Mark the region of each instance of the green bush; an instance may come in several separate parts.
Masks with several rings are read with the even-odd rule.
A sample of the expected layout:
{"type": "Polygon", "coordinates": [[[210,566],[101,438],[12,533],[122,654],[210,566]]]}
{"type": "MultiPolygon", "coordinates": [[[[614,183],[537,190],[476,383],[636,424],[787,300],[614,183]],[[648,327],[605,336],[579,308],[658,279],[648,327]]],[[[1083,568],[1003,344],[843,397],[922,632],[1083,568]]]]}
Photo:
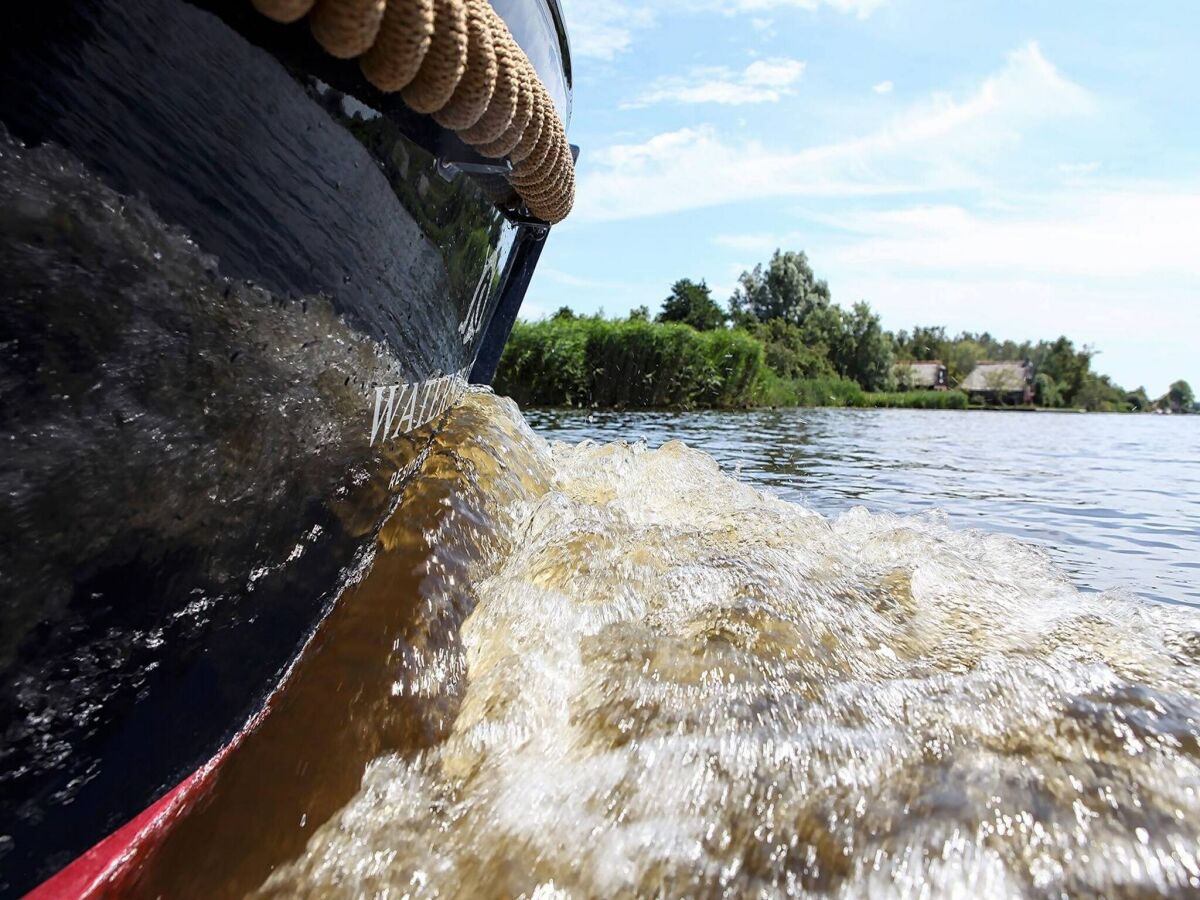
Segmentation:
{"type": "Polygon", "coordinates": [[[955,390],[950,391],[912,390],[910,391],[866,393],[862,394],[862,402],[854,405],[877,408],[953,409],[967,409],[969,404],[968,397],[964,392],[955,390]]]}
{"type": "Polygon", "coordinates": [[[917,390],[898,392],[865,392],[856,382],[835,376],[809,379],[785,379],[766,368],[753,395],[757,405],[770,406],[949,409],[968,409],[968,396],[960,391],[917,390]]]}
{"type": "Polygon", "coordinates": [[[626,407],[742,407],[754,404],[753,393],[764,366],[762,345],[744,332],[720,329],[703,333],[680,323],[653,323],[640,318],[614,321],[590,317],[517,324],[505,349],[496,381],[496,389],[524,405],[626,407]]]}
{"type": "Polygon", "coordinates": [[[760,378],[755,395],[757,405],[771,406],[832,407],[850,407],[870,405],[866,398],[873,395],[866,394],[856,382],[834,375],[812,378],[786,379],[767,368],[760,378]]]}

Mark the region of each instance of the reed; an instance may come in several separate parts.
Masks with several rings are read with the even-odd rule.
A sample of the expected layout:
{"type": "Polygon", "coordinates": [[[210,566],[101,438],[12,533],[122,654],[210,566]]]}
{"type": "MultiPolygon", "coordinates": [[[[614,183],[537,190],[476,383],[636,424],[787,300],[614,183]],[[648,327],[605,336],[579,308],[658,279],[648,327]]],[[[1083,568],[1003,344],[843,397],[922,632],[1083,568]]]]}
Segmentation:
{"type": "Polygon", "coordinates": [[[755,389],[764,367],[762,345],[745,332],[728,330],[701,332],[680,323],[659,324],[641,320],[605,320],[597,318],[577,318],[517,324],[505,348],[495,388],[523,405],[622,407],[733,408],[756,406],[755,389]]]}
{"type": "Polygon", "coordinates": [[[893,392],[863,393],[862,402],[854,405],[878,408],[953,409],[968,409],[969,403],[967,395],[961,391],[955,390],[942,391],[924,390],[911,390],[913,391],[893,392]]]}

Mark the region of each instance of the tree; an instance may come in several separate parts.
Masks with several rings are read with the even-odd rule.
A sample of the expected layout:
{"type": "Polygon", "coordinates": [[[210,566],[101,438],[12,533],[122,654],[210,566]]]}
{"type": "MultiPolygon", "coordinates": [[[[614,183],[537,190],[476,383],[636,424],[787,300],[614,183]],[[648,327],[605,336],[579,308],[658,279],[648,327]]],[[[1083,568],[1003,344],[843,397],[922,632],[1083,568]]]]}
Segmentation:
{"type": "Polygon", "coordinates": [[[574,320],[576,317],[575,313],[567,306],[562,306],[550,317],[554,321],[567,321],[574,320]]]}
{"type": "Polygon", "coordinates": [[[1195,410],[1196,403],[1194,393],[1187,381],[1179,380],[1171,385],[1165,398],[1173,412],[1191,413],[1195,410]]]}
{"type": "MultiPolygon", "coordinates": [[[[840,307],[830,304],[813,310],[805,319],[802,325],[798,326],[787,323],[797,334],[801,343],[813,353],[827,359],[834,368],[840,372],[839,356],[842,352],[845,341],[846,315],[840,307]]],[[[782,318],[771,321],[786,322],[782,318]]]]}
{"type": "Polygon", "coordinates": [[[961,336],[946,346],[943,358],[951,385],[956,385],[962,382],[985,356],[984,349],[976,341],[961,336]]]}
{"type": "Polygon", "coordinates": [[[676,281],[672,286],[670,296],[664,300],[662,311],[655,319],[660,322],[680,322],[690,325],[700,331],[713,330],[721,327],[725,324],[726,316],[718,304],[712,299],[710,290],[703,279],[698,283],[686,278],[676,281]]]}
{"type": "Polygon", "coordinates": [[[1037,373],[1034,384],[1034,393],[1035,403],[1040,406],[1050,408],[1062,407],[1062,396],[1058,386],[1052,377],[1045,372],[1037,373]]]}
{"type": "Polygon", "coordinates": [[[916,388],[916,383],[917,371],[914,365],[908,364],[897,364],[894,369],[894,375],[896,383],[896,389],[900,391],[908,391],[916,388]]]}
{"type": "Polygon", "coordinates": [[[1073,406],[1083,405],[1078,397],[1087,384],[1090,373],[1090,364],[1095,351],[1086,346],[1081,350],[1076,350],[1073,343],[1064,335],[1053,342],[1048,344],[1044,342],[1037,347],[1031,355],[1031,360],[1038,371],[1044,372],[1052,377],[1062,393],[1064,403],[1073,406]]]}
{"type": "Polygon", "coordinates": [[[764,346],[765,360],[770,369],[781,377],[791,379],[809,379],[832,376],[836,374],[824,351],[812,348],[807,344],[800,328],[781,319],[776,319],[753,326],[752,333],[764,346]]]}
{"type": "Polygon", "coordinates": [[[1090,411],[1111,412],[1128,411],[1125,398],[1126,392],[1106,375],[1098,375],[1089,372],[1085,378],[1083,386],[1072,399],[1072,404],[1090,411]]]}
{"type": "Polygon", "coordinates": [[[917,361],[945,360],[947,346],[949,342],[944,327],[915,326],[911,334],[901,331],[894,339],[895,350],[902,358],[917,361]]]}
{"type": "Polygon", "coordinates": [[[1019,392],[1022,388],[1021,382],[1015,379],[1008,367],[996,366],[987,366],[982,370],[984,389],[995,397],[996,402],[1003,405],[1010,394],[1019,392]]]}
{"type": "Polygon", "coordinates": [[[853,306],[850,312],[841,316],[843,326],[832,356],[833,364],[840,374],[857,382],[865,391],[884,391],[889,385],[894,357],[891,339],[882,329],[878,315],[874,313],[866,302],[860,301],[853,306]]]}
{"type": "Polygon", "coordinates": [[[1146,411],[1153,405],[1143,385],[1132,391],[1126,393],[1125,400],[1126,404],[1133,410],[1138,411],[1146,411]]]}
{"type": "Polygon", "coordinates": [[[629,318],[632,321],[649,321],[649,311],[648,307],[644,305],[640,305],[630,311],[629,318]]]}
{"type": "Polygon", "coordinates": [[[794,325],[801,325],[816,310],[830,306],[830,293],[826,282],[816,278],[804,252],[783,252],[777,248],[766,271],[760,263],[751,271],[742,273],[737,288],[730,300],[731,318],[739,325],[782,319],[794,325]]]}

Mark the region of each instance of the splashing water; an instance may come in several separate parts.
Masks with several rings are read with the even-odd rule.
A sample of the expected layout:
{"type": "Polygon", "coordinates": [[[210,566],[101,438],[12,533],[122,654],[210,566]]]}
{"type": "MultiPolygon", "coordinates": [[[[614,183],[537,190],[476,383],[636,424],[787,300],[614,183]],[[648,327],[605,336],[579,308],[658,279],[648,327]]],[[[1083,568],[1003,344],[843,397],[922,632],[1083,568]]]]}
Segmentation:
{"type": "MultiPolygon", "coordinates": [[[[856,510],[830,520],[723,475],[712,458],[681,444],[548,445],[530,432],[513,404],[478,391],[450,415],[426,464],[438,478],[418,477],[381,535],[375,569],[398,547],[419,558],[416,609],[380,665],[391,700],[428,725],[421,739],[383,741],[355,793],[258,889],[261,896],[911,895],[1177,894],[1200,890],[1200,620],[1194,612],[1113,595],[1080,595],[1041,552],[1005,537],[951,530],[936,517],[901,518],[856,510]],[[441,510],[418,528],[412,508],[441,510]]],[[[284,693],[303,688],[303,667],[284,693]]]]}

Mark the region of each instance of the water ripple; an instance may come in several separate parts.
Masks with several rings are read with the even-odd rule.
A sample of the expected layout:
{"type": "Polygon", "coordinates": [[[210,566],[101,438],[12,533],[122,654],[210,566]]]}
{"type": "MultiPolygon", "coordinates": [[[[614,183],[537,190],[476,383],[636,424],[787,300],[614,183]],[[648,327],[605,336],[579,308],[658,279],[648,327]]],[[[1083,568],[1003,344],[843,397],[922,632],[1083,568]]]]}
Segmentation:
{"type": "Polygon", "coordinates": [[[1200,420],[1174,417],[1055,414],[1011,415],[982,412],[820,409],[740,412],[605,412],[526,410],[530,423],[547,438],[572,442],[590,438],[599,441],[645,438],[652,447],[676,438],[708,452],[740,477],[829,515],[854,507],[903,514],[938,508],[946,512],[952,525],[1006,533],[1045,547],[1085,590],[1125,589],[1159,601],[1200,604],[1200,587],[1194,573],[1200,542],[1200,420]]]}

